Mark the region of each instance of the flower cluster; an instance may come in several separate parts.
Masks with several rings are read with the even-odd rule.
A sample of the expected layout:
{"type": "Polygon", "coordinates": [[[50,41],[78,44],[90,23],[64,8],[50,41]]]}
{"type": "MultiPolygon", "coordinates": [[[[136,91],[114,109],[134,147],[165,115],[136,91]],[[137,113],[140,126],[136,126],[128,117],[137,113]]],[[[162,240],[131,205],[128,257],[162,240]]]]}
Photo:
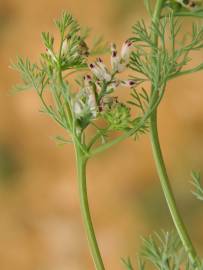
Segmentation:
{"type": "MultiPolygon", "coordinates": [[[[119,56],[115,43],[111,45],[111,69],[108,69],[101,58],[96,59],[96,61],[89,64],[89,68],[92,74],[90,75],[85,75],[83,79],[83,86],[81,90],[75,96],[72,103],[73,111],[80,124],[81,128],[85,128],[92,119],[95,119],[104,114],[107,121],[113,117],[120,118],[122,122],[122,120],[126,119],[126,115],[128,115],[129,109],[125,106],[119,102],[117,97],[111,95],[117,87],[134,87],[137,85],[137,81],[133,80],[122,80],[117,78],[116,75],[124,71],[128,67],[130,59],[131,50],[133,45],[131,41],[127,40],[122,46],[121,51],[119,56]],[[110,117],[107,116],[111,109],[117,114],[112,113],[110,117]],[[124,114],[125,116],[119,115],[124,114]]],[[[126,123],[124,126],[126,127],[126,123]]]]}
{"type": "Polygon", "coordinates": [[[89,66],[92,72],[96,77],[99,80],[104,80],[108,82],[112,80],[112,76],[115,74],[123,71],[128,67],[132,45],[133,45],[131,41],[127,40],[122,46],[122,47],[120,55],[119,57],[116,46],[113,42],[111,48],[111,64],[112,72],[109,71],[106,66],[103,62],[101,58],[97,58],[99,59],[94,63],[91,63],[89,66]]]}
{"type": "Polygon", "coordinates": [[[42,36],[46,50],[46,53],[42,54],[43,57],[46,62],[48,61],[51,66],[54,67],[60,63],[60,66],[63,72],[64,71],[73,68],[77,67],[78,68],[82,68],[86,67],[86,59],[89,54],[89,49],[84,41],[77,32],[78,31],[76,28],[76,32],[74,35],[69,34],[64,37],[59,52],[55,52],[54,47],[54,38],[48,33],[43,33],[42,36]]]}
{"type": "Polygon", "coordinates": [[[97,115],[97,109],[96,96],[94,91],[93,88],[91,77],[90,75],[86,75],[85,77],[84,75],[84,86],[77,95],[76,95],[74,100],[73,101],[73,110],[77,119],[79,119],[91,114],[95,119],[97,115]]]}

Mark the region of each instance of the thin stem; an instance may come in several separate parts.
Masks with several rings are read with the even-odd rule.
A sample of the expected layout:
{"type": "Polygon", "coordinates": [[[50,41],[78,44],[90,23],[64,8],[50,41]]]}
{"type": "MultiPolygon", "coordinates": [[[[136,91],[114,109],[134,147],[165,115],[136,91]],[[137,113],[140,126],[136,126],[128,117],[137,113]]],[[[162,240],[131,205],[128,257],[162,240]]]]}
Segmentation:
{"type": "Polygon", "coordinates": [[[193,17],[203,19],[203,10],[202,10],[198,12],[178,12],[176,13],[175,11],[174,16],[179,17],[193,17]]]}
{"type": "Polygon", "coordinates": [[[160,145],[157,127],[157,112],[155,111],[151,117],[151,125],[150,129],[151,141],[154,159],[155,161],[157,170],[160,180],[164,195],[174,223],[180,238],[186,251],[187,252],[192,263],[194,266],[197,262],[197,255],[192,242],[188,234],[185,226],[178,209],[175,200],[172,189],[170,185],[169,179],[165,165],[160,145]]]}
{"type": "Polygon", "coordinates": [[[92,147],[97,141],[101,136],[101,134],[102,133],[98,132],[96,134],[92,139],[88,145],[87,149],[88,147],[88,151],[91,150],[92,147]]]}
{"type": "MultiPolygon", "coordinates": [[[[72,128],[73,122],[73,118],[70,104],[69,99],[68,100],[66,96],[65,98],[66,102],[67,118],[66,116],[69,125],[71,130],[73,127],[72,128]]],[[[61,68],[59,68],[58,75],[58,77],[61,89],[62,89],[62,90],[63,95],[65,90],[66,90],[64,86],[64,82],[62,76],[62,72],[61,68]]]]}
{"type": "Polygon", "coordinates": [[[178,73],[170,75],[169,78],[170,80],[180,76],[187,75],[193,73],[198,72],[203,70],[203,64],[201,64],[193,68],[181,71],[178,72],[178,73]]]}
{"type": "MultiPolygon", "coordinates": [[[[184,223],[182,219],[176,204],[172,189],[170,185],[169,179],[165,165],[160,145],[157,126],[157,107],[152,113],[150,117],[150,135],[153,154],[156,165],[157,170],[160,180],[164,195],[174,223],[180,238],[192,264],[197,267],[200,265],[198,257],[196,252],[193,246],[193,244],[188,234],[184,223]]],[[[154,13],[153,19],[153,23],[158,25],[162,7],[164,0],[157,0],[154,13]]],[[[156,33],[153,36],[154,43],[158,46],[158,37],[156,33]]],[[[157,90],[152,88],[152,93],[157,90]]]]}
{"type": "Polygon", "coordinates": [[[79,190],[80,200],[80,204],[83,221],[86,233],[89,246],[92,257],[94,262],[95,268],[97,270],[105,270],[96,238],[90,213],[88,199],[87,191],[86,176],[86,171],[87,159],[86,159],[81,151],[80,147],[76,145],[77,164],[78,180],[79,190]]]}
{"type": "Polygon", "coordinates": [[[149,0],[144,0],[145,5],[149,15],[150,15],[151,18],[153,14],[152,13],[152,9],[151,4],[149,0]]]}
{"type": "MultiPolygon", "coordinates": [[[[159,20],[161,13],[162,8],[164,1],[165,0],[157,0],[156,3],[154,10],[153,17],[152,19],[153,23],[157,24],[159,21],[159,20]]],[[[153,39],[155,42],[156,44],[157,42],[157,35],[156,33],[153,37],[153,39]]]]}

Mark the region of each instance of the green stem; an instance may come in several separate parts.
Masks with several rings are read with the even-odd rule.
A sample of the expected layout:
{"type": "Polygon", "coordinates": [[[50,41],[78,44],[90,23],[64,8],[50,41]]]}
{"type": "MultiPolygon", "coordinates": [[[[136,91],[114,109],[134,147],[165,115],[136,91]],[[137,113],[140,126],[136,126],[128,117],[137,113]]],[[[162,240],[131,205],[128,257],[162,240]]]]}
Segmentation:
{"type": "Polygon", "coordinates": [[[203,10],[200,11],[202,12],[180,12],[174,13],[174,16],[179,17],[191,17],[203,19],[203,10]]]}
{"type": "MultiPolygon", "coordinates": [[[[157,24],[159,21],[160,16],[162,8],[164,1],[165,0],[157,0],[156,3],[154,10],[152,21],[157,24]]],[[[153,39],[156,41],[157,39],[157,35],[158,34],[154,35],[153,39]]]]}
{"type": "Polygon", "coordinates": [[[185,226],[182,219],[177,207],[171,186],[170,187],[169,177],[168,177],[160,145],[157,127],[157,111],[154,111],[152,116],[151,117],[151,125],[150,129],[151,141],[154,159],[155,161],[157,170],[160,180],[164,195],[169,209],[175,226],[185,249],[189,256],[190,260],[191,261],[194,266],[198,261],[196,252],[193,246],[193,244],[188,234],[185,226]]]}
{"type": "MultiPolygon", "coordinates": [[[[170,185],[169,179],[165,165],[160,145],[157,126],[157,107],[152,113],[150,117],[150,134],[153,154],[156,165],[157,170],[160,180],[164,195],[169,209],[175,226],[180,238],[192,264],[197,267],[200,265],[199,258],[198,260],[197,254],[193,246],[193,244],[188,234],[184,223],[182,219],[176,204],[172,189],[170,185]]],[[[157,0],[155,7],[152,22],[158,26],[162,8],[164,0],[157,0]]],[[[158,45],[158,37],[156,33],[154,33],[152,38],[157,47],[158,45]]],[[[157,90],[152,85],[152,94],[157,90]]],[[[156,61],[156,57],[155,59],[154,61],[156,61]]]]}
{"type": "Polygon", "coordinates": [[[77,164],[78,180],[79,190],[80,200],[80,204],[83,221],[86,233],[89,246],[92,257],[94,262],[95,268],[97,270],[105,270],[96,238],[90,213],[88,199],[87,191],[86,176],[86,170],[87,160],[84,156],[84,155],[79,146],[76,145],[77,164]]]}
{"type": "Polygon", "coordinates": [[[145,5],[148,13],[150,16],[151,18],[153,14],[152,15],[152,10],[150,1],[148,0],[144,0],[145,5]]]}

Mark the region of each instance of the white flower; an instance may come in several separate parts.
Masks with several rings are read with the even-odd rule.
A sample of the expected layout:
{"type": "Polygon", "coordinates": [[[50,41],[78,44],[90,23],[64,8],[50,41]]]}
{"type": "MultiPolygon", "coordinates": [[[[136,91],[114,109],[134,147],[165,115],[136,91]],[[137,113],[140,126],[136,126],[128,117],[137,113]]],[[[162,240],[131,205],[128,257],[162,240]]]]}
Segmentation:
{"type": "Polygon", "coordinates": [[[81,89],[79,93],[78,92],[74,98],[73,97],[71,104],[72,102],[73,111],[77,119],[78,118],[79,118],[83,116],[84,115],[85,107],[85,102],[84,102],[86,95],[85,88],[84,88],[82,89],[81,89]]]}
{"type": "Polygon", "coordinates": [[[96,64],[101,70],[103,78],[104,78],[104,80],[108,82],[111,81],[111,75],[108,70],[106,66],[103,62],[101,58],[98,58],[96,64]]]}
{"type": "Polygon", "coordinates": [[[87,101],[87,104],[93,116],[94,117],[96,118],[98,112],[97,109],[97,105],[95,95],[93,91],[89,94],[87,101]]]}
{"type": "Polygon", "coordinates": [[[84,75],[84,83],[85,87],[83,91],[85,92],[86,99],[87,101],[87,105],[93,116],[94,117],[98,116],[97,115],[97,104],[95,94],[91,84],[91,77],[90,75],[86,75],[85,77],[84,75]]]}
{"type": "Polygon", "coordinates": [[[108,71],[103,63],[103,62],[98,61],[96,64],[90,64],[89,66],[95,76],[100,80],[105,80],[107,82],[111,81],[111,75],[108,71]]]}
{"type": "Polygon", "coordinates": [[[132,42],[128,40],[124,42],[121,49],[121,55],[119,58],[118,53],[116,47],[116,46],[113,42],[111,45],[111,64],[113,72],[123,72],[126,68],[128,64],[130,59],[130,55],[132,46],[132,42]]]}
{"type": "Polygon", "coordinates": [[[120,56],[119,58],[118,53],[116,49],[116,46],[113,42],[111,45],[111,65],[113,72],[117,72],[119,68],[120,60],[120,56]]]}
{"type": "Polygon", "coordinates": [[[85,88],[89,87],[91,82],[91,76],[90,75],[86,75],[85,77],[84,75],[84,82],[85,88]]]}
{"type": "Polygon", "coordinates": [[[102,69],[103,72],[108,72],[108,71],[105,64],[103,62],[101,58],[98,58],[96,62],[96,65],[101,69],[102,69]]]}
{"type": "Polygon", "coordinates": [[[90,64],[89,66],[91,70],[96,77],[101,80],[103,79],[102,72],[95,64],[90,64]]]}
{"type": "MultiPolygon", "coordinates": [[[[136,82],[132,80],[120,81],[116,80],[115,75],[116,77],[116,73],[119,73],[123,71],[127,68],[130,58],[130,55],[132,46],[132,42],[128,40],[127,39],[122,46],[120,55],[118,55],[117,49],[115,44],[113,42],[111,45],[111,66],[112,68],[111,73],[108,69],[101,58],[98,58],[95,63],[90,63],[89,67],[94,75],[95,75],[97,79],[93,81],[99,93],[100,92],[101,93],[104,81],[105,83],[106,81],[106,87],[105,92],[108,94],[114,91],[114,89],[120,85],[123,86],[128,87],[132,87],[136,85],[136,82]]],[[[85,81],[85,87],[89,88],[88,87],[90,80],[91,82],[91,78],[89,75],[89,79],[84,77],[85,81]]],[[[96,102],[92,97],[90,104],[93,106],[93,111],[95,110],[96,102]],[[95,103],[94,105],[91,104],[95,103]]],[[[92,85],[90,85],[92,90],[90,91],[93,91],[92,85]]]]}
{"type": "Polygon", "coordinates": [[[121,82],[121,86],[128,87],[135,87],[137,84],[138,83],[134,80],[122,80],[121,82]]]}
{"type": "Polygon", "coordinates": [[[76,118],[80,118],[83,113],[84,105],[82,101],[80,100],[76,100],[73,104],[73,111],[76,117],[76,118]]]}
{"type": "Polygon", "coordinates": [[[126,40],[124,44],[122,46],[121,53],[121,57],[125,62],[127,64],[129,63],[130,55],[132,46],[132,42],[128,40],[126,40]]]}

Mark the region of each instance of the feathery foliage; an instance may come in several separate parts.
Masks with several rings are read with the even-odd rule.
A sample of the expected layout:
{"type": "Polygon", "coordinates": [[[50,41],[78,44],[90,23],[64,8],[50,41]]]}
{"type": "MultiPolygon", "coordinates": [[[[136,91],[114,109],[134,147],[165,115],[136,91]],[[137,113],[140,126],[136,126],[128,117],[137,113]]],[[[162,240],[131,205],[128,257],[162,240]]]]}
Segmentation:
{"type": "Polygon", "coordinates": [[[191,182],[194,187],[194,191],[192,192],[195,196],[197,199],[202,200],[203,200],[203,188],[201,184],[201,177],[199,172],[192,171],[191,176],[192,176],[192,180],[191,182]]]}
{"type": "MultiPolygon", "coordinates": [[[[151,236],[147,238],[143,238],[143,244],[140,252],[138,258],[138,269],[141,270],[153,269],[162,270],[178,270],[182,269],[187,270],[194,270],[198,268],[189,263],[186,252],[185,252],[180,240],[177,234],[173,232],[167,232],[163,231],[160,233],[155,233],[151,236]]],[[[134,269],[131,262],[129,258],[127,260],[123,260],[124,265],[126,270],[132,270],[134,269]]],[[[202,265],[199,269],[202,269],[202,265]]]]}
{"type": "MultiPolygon", "coordinates": [[[[20,91],[33,88],[39,97],[42,106],[41,111],[47,114],[67,132],[70,138],[56,136],[55,140],[60,144],[72,143],[75,147],[81,208],[90,249],[97,270],[105,270],[94,232],[89,209],[86,182],[86,162],[95,155],[130,137],[135,139],[150,131],[153,148],[153,151],[164,194],[179,236],[172,233],[165,232],[143,239],[143,247],[139,255],[138,262],[138,270],[144,270],[151,266],[159,270],[202,270],[202,263],[196,253],[176,206],[175,200],[170,186],[159,143],[157,127],[157,109],[165,93],[168,81],[181,76],[203,70],[203,61],[191,68],[188,64],[192,62],[192,53],[198,51],[203,48],[203,26],[195,22],[189,31],[183,35],[183,30],[181,17],[203,18],[202,2],[197,0],[157,0],[155,6],[151,0],[143,0],[152,22],[148,26],[143,19],[133,25],[132,37],[126,40],[119,51],[113,42],[110,46],[100,38],[94,39],[92,45],[88,45],[89,29],[83,29],[70,13],[63,12],[61,17],[54,22],[60,34],[60,45],[56,47],[54,35],[46,31],[41,34],[44,50],[41,54],[38,63],[31,63],[29,59],[18,57],[16,62],[10,66],[18,71],[22,78],[22,84],[16,85],[15,90],[20,91]],[[106,65],[100,56],[92,63],[88,57],[110,52],[110,65],[106,65]],[[119,88],[130,93],[130,99],[126,102],[122,101],[115,91],[119,88]],[[130,70],[133,74],[122,79],[121,72],[130,70]]],[[[201,185],[199,173],[192,172],[192,183],[195,189],[193,193],[198,199],[203,200],[203,189],[201,185]]],[[[134,270],[130,258],[122,260],[124,267],[128,270],[134,270]]]]}

